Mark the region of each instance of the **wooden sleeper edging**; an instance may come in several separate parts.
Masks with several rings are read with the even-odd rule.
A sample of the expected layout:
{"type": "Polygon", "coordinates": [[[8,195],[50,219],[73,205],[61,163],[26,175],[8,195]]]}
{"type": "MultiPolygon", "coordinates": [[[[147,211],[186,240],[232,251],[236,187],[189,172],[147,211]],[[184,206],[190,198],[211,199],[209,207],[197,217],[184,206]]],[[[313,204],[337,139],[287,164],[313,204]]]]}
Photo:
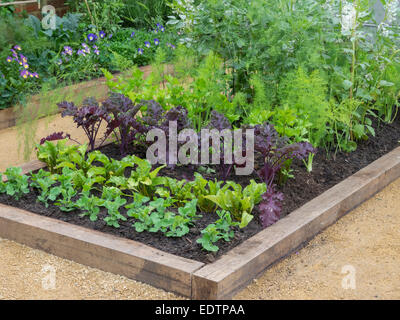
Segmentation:
{"type": "MultiPolygon", "coordinates": [[[[134,241],[110,235],[4,205],[0,205],[0,236],[86,265],[122,275],[194,299],[228,299],[258,276],[271,265],[297,248],[392,182],[400,177],[400,147],[385,155],[315,198],[276,223],[260,232],[225,254],[213,263],[206,265],[200,262],[176,256],[134,241]]],[[[24,173],[37,170],[46,166],[38,160],[21,166],[24,173]]]]}

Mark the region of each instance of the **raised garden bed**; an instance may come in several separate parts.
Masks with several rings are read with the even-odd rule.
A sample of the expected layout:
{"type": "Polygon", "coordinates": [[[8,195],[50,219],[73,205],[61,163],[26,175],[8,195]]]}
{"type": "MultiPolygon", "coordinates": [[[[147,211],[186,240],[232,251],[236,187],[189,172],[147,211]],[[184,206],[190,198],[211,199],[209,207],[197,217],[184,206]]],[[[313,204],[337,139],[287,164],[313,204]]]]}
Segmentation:
{"type": "MultiPolygon", "coordinates": [[[[45,114],[37,114],[40,109],[40,105],[46,103],[55,104],[53,102],[61,99],[73,101],[78,104],[85,97],[92,96],[101,101],[106,98],[109,90],[106,84],[106,77],[102,77],[97,79],[86,81],[76,84],[56,89],[49,92],[44,96],[39,94],[31,97],[23,108],[27,108],[31,115],[30,119],[41,118],[49,115],[47,111],[45,114]],[[85,96],[81,96],[84,91],[85,96]]],[[[0,110],[0,130],[15,126],[17,123],[18,116],[20,111],[21,106],[13,106],[6,109],[0,110]]],[[[151,66],[145,66],[138,68],[144,73],[144,77],[147,77],[151,72],[151,66]]],[[[54,114],[59,113],[59,109],[56,109],[50,113],[54,114]]]]}
{"type": "MultiPolygon", "coordinates": [[[[42,216],[48,213],[30,198],[16,202],[4,196],[0,197],[1,202],[27,209],[33,212],[29,212],[6,205],[0,206],[0,236],[85,264],[105,270],[121,274],[185,296],[197,299],[213,299],[228,298],[273,263],[295,249],[400,176],[400,148],[396,148],[400,137],[400,125],[398,120],[391,125],[386,125],[377,131],[377,136],[359,145],[358,151],[350,154],[338,154],[336,159],[326,160],[324,153],[318,153],[314,161],[314,171],[309,175],[298,165],[293,166],[296,172],[296,180],[290,180],[285,187],[284,218],[272,226],[255,234],[259,230],[255,221],[253,227],[243,229],[235,240],[220,247],[219,256],[203,253],[193,239],[173,239],[162,242],[156,236],[152,242],[147,239],[134,238],[128,229],[121,228],[117,230],[106,226],[102,223],[83,223],[71,216],[52,213],[58,220],[42,216]]],[[[33,162],[22,167],[25,173],[38,169],[44,165],[39,162],[33,162]]],[[[113,148],[109,146],[102,151],[112,155],[113,148]]]]}

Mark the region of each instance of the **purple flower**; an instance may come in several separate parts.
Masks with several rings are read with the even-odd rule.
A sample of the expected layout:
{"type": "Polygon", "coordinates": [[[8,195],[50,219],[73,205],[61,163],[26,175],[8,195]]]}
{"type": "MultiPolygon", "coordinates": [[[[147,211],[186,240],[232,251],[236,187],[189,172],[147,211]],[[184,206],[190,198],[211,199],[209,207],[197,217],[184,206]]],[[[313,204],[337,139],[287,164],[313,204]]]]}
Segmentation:
{"type": "Polygon", "coordinates": [[[155,38],[154,40],[154,44],[157,45],[159,44],[159,39],[155,38]]]}
{"type": "Polygon", "coordinates": [[[106,34],[104,31],[100,31],[99,34],[100,38],[103,39],[105,38],[106,34]]]}
{"type": "Polygon", "coordinates": [[[6,59],[7,62],[9,63],[13,61],[13,60],[9,55],[6,59]]]}
{"type": "Polygon", "coordinates": [[[165,30],[165,29],[161,24],[157,23],[157,29],[162,32],[166,31],[165,30]]]}
{"type": "Polygon", "coordinates": [[[73,53],[73,52],[72,48],[68,46],[64,46],[64,50],[65,54],[66,54],[71,56],[73,53]]]}
{"type": "Polygon", "coordinates": [[[21,54],[20,55],[20,59],[21,59],[23,63],[27,63],[27,58],[21,54]]]}
{"type": "Polygon", "coordinates": [[[149,48],[150,46],[150,42],[146,41],[145,42],[145,47],[149,48]]]}
{"type": "Polygon", "coordinates": [[[141,56],[143,53],[143,49],[142,48],[138,48],[138,52],[141,56]]]}
{"type": "Polygon", "coordinates": [[[175,50],[176,46],[172,44],[170,46],[173,50],[174,48],[175,50]]]}
{"type": "Polygon", "coordinates": [[[12,55],[15,59],[16,57],[17,62],[18,60],[18,55],[14,49],[10,49],[11,53],[12,51],[12,55]]]}
{"type": "Polygon", "coordinates": [[[95,49],[94,52],[96,55],[99,55],[99,50],[97,49],[95,49]]]}
{"type": "Polygon", "coordinates": [[[111,39],[113,36],[111,33],[108,38],[111,39]]]}
{"type": "Polygon", "coordinates": [[[25,70],[21,70],[20,72],[20,76],[25,79],[27,79],[29,75],[29,71],[25,70]]]}
{"type": "Polygon", "coordinates": [[[80,48],[77,52],[77,53],[80,57],[80,55],[86,56],[85,52],[82,50],[80,48]]]}
{"type": "Polygon", "coordinates": [[[25,63],[23,65],[24,69],[28,69],[29,67],[29,65],[25,63]]]}
{"type": "Polygon", "coordinates": [[[15,45],[13,48],[16,50],[21,51],[22,50],[20,46],[19,45],[15,45]]]}
{"type": "Polygon", "coordinates": [[[39,76],[37,72],[33,72],[35,73],[32,73],[33,77],[38,78],[39,78],[39,76]]]}
{"type": "Polygon", "coordinates": [[[131,38],[135,36],[135,32],[133,31],[130,36],[131,38]]]}
{"type": "Polygon", "coordinates": [[[89,46],[85,43],[82,43],[82,45],[83,49],[81,51],[84,53],[90,54],[90,50],[89,46]]]}
{"type": "Polygon", "coordinates": [[[91,42],[96,41],[98,39],[97,35],[93,33],[89,33],[87,36],[87,39],[91,42]]]}

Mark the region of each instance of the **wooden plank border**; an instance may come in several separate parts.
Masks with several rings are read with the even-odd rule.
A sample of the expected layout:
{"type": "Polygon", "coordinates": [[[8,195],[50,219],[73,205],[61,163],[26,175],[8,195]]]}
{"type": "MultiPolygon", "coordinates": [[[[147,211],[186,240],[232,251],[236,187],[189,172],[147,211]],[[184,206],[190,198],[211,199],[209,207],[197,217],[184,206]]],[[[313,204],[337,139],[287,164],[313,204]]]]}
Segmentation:
{"type": "Polygon", "coordinates": [[[114,236],[97,231],[88,229],[51,218],[45,217],[23,210],[0,204],[0,236],[55,255],[70,260],[109,272],[122,275],[187,297],[191,297],[191,277],[194,271],[202,267],[203,263],[176,256],[148,246],[135,241],[114,236]]]}
{"type": "MultiPolygon", "coordinates": [[[[307,203],[270,227],[260,232],[219,258],[216,262],[206,265],[200,262],[176,256],[134,241],[109,235],[101,232],[85,228],[8,206],[0,205],[0,236],[92,267],[126,276],[193,299],[228,299],[258,276],[272,264],[293,251],[357,206],[371,197],[400,176],[400,147],[387,154],[307,203]]],[[[24,174],[45,167],[42,162],[34,161],[22,166],[24,174]]]]}
{"type": "MultiPolygon", "coordinates": [[[[86,81],[68,86],[57,88],[47,94],[50,95],[55,92],[62,96],[63,95],[75,93],[78,95],[83,90],[87,91],[89,95],[93,95],[97,100],[102,100],[106,99],[108,92],[108,88],[106,84],[106,77],[101,77],[96,79],[86,81]]],[[[10,106],[12,107],[0,110],[0,130],[15,126],[17,121],[19,110],[19,106],[10,106]]],[[[37,116],[37,112],[41,103],[40,94],[30,97],[25,108],[29,109],[33,117],[37,116]]],[[[144,74],[145,79],[152,71],[151,65],[140,67],[139,68],[144,74]]],[[[114,74],[114,78],[125,74],[126,72],[114,74]]],[[[51,114],[39,115],[39,118],[51,115],[51,114]]],[[[60,111],[56,110],[53,114],[57,114],[60,111]]],[[[166,68],[169,68],[168,64],[166,68]]]]}
{"type": "Polygon", "coordinates": [[[270,227],[260,232],[233,249],[215,262],[207,265],[194,273],[192,285],[192,299],[225,299],[230,298],[237,292],[248,284],[269,266],[283,257],[292,252],[302,244],[306,242],[363,202],[371,197],[390,183],[400,177],[400,148],[397,148],[307,203],[270,227]]]}

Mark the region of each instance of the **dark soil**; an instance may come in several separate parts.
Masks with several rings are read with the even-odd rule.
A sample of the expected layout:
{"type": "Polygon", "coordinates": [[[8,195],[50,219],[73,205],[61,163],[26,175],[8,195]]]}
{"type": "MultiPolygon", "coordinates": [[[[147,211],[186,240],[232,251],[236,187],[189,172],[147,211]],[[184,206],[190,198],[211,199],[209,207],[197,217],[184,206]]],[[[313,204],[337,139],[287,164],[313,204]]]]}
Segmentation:
{"type": "MultiPolygon", "coordinates": [[[[338,152],[335,156],[327,156],[326,151],[319,150],[314,159],[312,173],[307,173],[302,162],[293,162],[292,167],[295,178],[289,179],[285,185],[279,188],[284,194],[282,217],[288,214],[333,186],[395,148],[399,146],[400,134],[400,117],[393,123],[380,126],[375,125],[376,135],[365,141],[359,142],[357,150],[351,153],[338,152]]],[[[105,208],[101,211],[96,222],[92,222],[86,217],[81,218],[77,212],[65,213],[61,211],[55,206],[50,205],[47,209],[42,204],[36,202],[37,193],[34,189],[30,194],[17,201],[5,195],[0,195],[0,202],[9,205],[78,225],[138,241],[167,252],[180,256],[207,263],[212,262],[218,257],[252,236],[262,230],[257,217],[245,228],[236,230],[234,239],[229,243],[222,240],[217,243],[220,249],[217,254],[201,251],[201,246],[196,243],[196,239],[200,237],[200,231],[218,218],[216,214],[204,213],[202,218],[196,221],[196,225],[191,229],[190,233],[181,238],[168,238],[159,233],[151,233],[147,232],[137,233],[132,226],[132,221],[120,222],[121,227],[117,229],[106,225],[103,219],[106,215],[105,208]]],[[[165,168],[161,170],[160,174],[182,179],[190,179],[193,171],[188,167],[176,167],[175,170],[165,168]]],[[[250,176],[237,176],[231,175],[230,179],[245,186],[252,179],[258,180],[256,175],[250,176]]],[[[109,156],[120,158],[118,148],[114,145],[103,147],[101,151],[109,156]]],[[[144,150],[137,149],[134,153],[141,157],[145,157],[144,150]]],[[[214,173],[202,175],[210,179],[218,178],[214,173]]]]}

